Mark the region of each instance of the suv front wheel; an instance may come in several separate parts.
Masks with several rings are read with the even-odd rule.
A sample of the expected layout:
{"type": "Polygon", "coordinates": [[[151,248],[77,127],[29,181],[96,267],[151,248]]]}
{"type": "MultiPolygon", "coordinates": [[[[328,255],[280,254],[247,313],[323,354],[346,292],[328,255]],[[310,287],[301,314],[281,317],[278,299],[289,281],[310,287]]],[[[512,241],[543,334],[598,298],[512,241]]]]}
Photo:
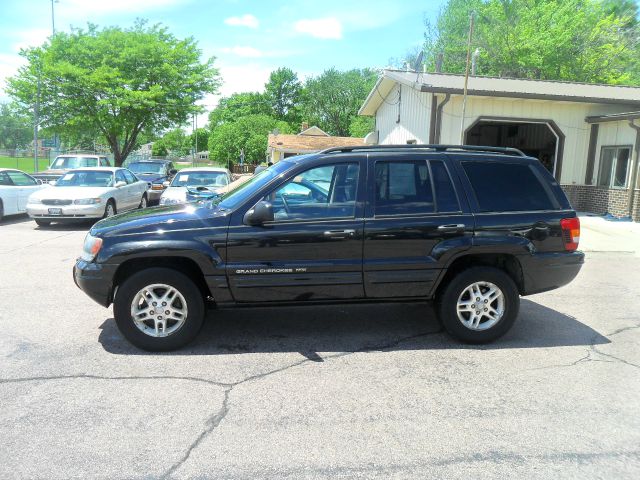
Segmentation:
{"type": "Polygon", "coordinates": [[[440,296],[438,310],[440,319],[445,329],[453,336],[465,342],[477,344],[490,342],[504,335],[512,326],[518,314],[520,301],[517,287],[509,275],[502,270],[491,267],[472,267],[460,273],[451,280],[440,296]]]}
{"type": "Polygon", "coordinates": [[[168,351],[180,348],[192,341],[198,333],[203,323],[204,315],[204,302],[199,288],[186,276],[178,271],[166,268],[149,268],[136,273],[121,284],[114,301],[114,317],[119,330],[135,346],[148,351],[168,351]]]}

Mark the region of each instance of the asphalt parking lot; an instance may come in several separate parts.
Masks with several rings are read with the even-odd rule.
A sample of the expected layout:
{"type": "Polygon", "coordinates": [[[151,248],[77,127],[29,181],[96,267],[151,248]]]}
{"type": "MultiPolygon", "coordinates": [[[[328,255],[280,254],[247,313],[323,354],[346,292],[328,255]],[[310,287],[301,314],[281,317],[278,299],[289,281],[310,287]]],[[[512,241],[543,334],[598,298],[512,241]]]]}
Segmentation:
{"type": "Polygon", "coordinates": [[[462,345],[441,332],[428,304],[409,304],[271,308],[213,311],[197,342],[189,349],[167,354],[148,354],[129,346],[116,330],[111,311],[95,304],[74,285],[70,272],[88,226],[40,228],[23,216],[0,223],[0,478],[294,478],[575,478],[640,479],[640,234],[612,232],[594,222],[583,223],[582,240],[588,261],[576,281],[563,289],[522,299],[520,318],[511,332],[497,343],[479,348],[462,345]],[[618,235],[626,242],[623,249],[616,241],[618,235]]]}

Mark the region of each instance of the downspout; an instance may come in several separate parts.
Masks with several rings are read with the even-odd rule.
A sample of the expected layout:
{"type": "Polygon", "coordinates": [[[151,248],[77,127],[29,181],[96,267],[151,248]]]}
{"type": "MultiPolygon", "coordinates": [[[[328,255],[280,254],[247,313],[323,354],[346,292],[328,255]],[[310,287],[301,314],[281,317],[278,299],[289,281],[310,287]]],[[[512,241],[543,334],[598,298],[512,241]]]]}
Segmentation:
{"type": "Polygon", "coordinates": [[[441,131],[442,115],[443,107],[449,102],[451,95],[447,92],[443,101],[438,105],[437,110],[436,128],[435,135],[435,142],[436,144],[440,143],[441,139],[441,131]]]}
{"type": "Polygon", "coordinates": [[[633,221],[633,208],[635,192],[635,189],[638,188],[637,180],[638,172],[638,166],[640,159],[640,126],[636,125],[633,119],[628,122],[630,127],[636,130],[635,153],[631,171],[630,188],[628,199],[628,208],[629,216],[633,221]]]}

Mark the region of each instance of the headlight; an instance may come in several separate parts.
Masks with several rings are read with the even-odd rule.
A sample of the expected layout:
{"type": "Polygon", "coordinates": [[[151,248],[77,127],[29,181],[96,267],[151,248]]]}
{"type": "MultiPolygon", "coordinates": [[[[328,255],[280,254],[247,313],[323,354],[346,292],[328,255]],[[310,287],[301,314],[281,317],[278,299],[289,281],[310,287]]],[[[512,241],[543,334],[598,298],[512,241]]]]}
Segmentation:
{"type": "Polygon", "coordinates": [[[88,262],[93,261],[99,252],[101,248],[103,241],[101,238],[91,236],[90,233],[86,235],[83,247],[83,251],[80,258],[88,262]]]}
{"type": "Polygon", "coordinates": [[[87,205],[98,204],[102,202],[102,198],[87,198],[85,199],[78,199],[74,200],[74,204],[79,205],[87,205]]]}
{"type": "Polygon", "coordinates": [[[31,198],[31,196],[28,200],[28,204],[42,204],[42,200],[38,198],[31,198]]]}

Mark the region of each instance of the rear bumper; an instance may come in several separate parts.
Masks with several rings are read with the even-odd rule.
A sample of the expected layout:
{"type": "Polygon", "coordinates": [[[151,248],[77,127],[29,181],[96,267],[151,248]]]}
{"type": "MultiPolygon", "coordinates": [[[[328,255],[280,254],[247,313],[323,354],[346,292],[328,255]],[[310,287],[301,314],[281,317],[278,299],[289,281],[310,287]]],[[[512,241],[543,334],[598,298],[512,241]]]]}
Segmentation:
{"type": "Polygon", "coordinates": [[[522,267],[523,275],[523,295],[528,295],[556,289],[569,283],[577,276],[584,262],[584,254],[579,251],[574,252],[540,253],[529,256],[524,256],[519,258],[522,267]]]}
{"type": "Polygon", "coordinates": [[[164,190],[158,190],[148,189],[147,192],[148,201],[150,202],[154,202],[159,201],[160,198],[164,190]]]}
{"type": "Polygon", "coordinates": [[[117,266],[113,265],[90,263],[79,259],[76,263],[73,269],[73,275],[75,284],[92,299],[102,306],[107,307],[112,303],[113,295],[113,279],[117,266]]]}

